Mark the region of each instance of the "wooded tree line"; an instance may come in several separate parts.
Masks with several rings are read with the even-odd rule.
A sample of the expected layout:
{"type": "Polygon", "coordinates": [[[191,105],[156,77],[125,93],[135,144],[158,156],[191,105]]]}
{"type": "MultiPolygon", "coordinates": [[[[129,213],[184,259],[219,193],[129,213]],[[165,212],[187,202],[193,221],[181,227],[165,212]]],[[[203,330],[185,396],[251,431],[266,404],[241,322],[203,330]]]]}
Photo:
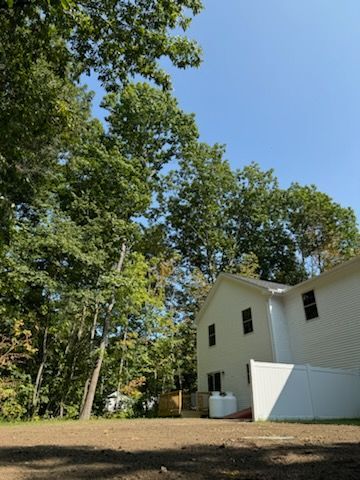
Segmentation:
{"type": "Polygon", "coordinates": [[[202,9],[200,0],[152,0],[52,1],[10,0],[0,2],[0,236],[0,417],[8,419],[63,416],[87,419],[91,413],[102,414],[106,395],[117,389],[140,401],[174,387],[196,389],[194,318],[201,302],[221,270],[293,284],[359,253],[359,235],[353,210],[340,206],[314,186],[291,185],[288,189],[280,188],[275,173],[253,164],[234,171],[226,160],[223,146],[201,143],[194,116],[183,111],[172,94],[170,77],[161,67],[159,60],[165,56],[178,68],[200,65],[201,53],[196,43],[179,34],[202,9]],[[91,114],[92,94],[79,82],[83,73],[96,74],[107,92],[101,105],[108,111],[105,126],[91,114]]]}

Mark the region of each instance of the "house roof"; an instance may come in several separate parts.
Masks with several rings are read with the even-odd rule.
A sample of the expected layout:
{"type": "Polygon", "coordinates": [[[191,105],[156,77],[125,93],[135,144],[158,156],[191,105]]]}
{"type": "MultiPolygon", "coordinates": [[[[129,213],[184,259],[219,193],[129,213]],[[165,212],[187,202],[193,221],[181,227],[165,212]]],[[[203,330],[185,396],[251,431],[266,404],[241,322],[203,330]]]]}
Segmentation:
{"type": "Polygon", "coordinates": [[[259,279],[246,277],[238,275],[231,275],[246,282],[250,284],[268,289],[272,291],[276,290],[280,291],[286,291],[292,287],[288,285],[275,282],[262,280],[259,279]]]}
{"type": "Polygon", "coordinates": [[[295,285],[291,287],[283,293],[287,293],[290,289],[292,293],[292,291],[312,284],[322,280],[327,277],[331,277],[333,275],[343,271],[344,272],[349,268],[355,268],[358,263],[358,268],[360,268],[360,256],[356,256],[347,261],[340,264],[320,274],[321,275],[314,276],[295,285]]]}
{"type": "Polygon", "coordinates": [[[128,399],[130,398],[126,395],[121,393],[122,392],[115,391],[113,392],[106,397],[109,398],[116,398],[120,400],[123,399],[128,399]]]}
{"type": "Polygon", "coordinates": [[[215,293],[222,279],[226,278],[256,289],[264,294],[273,295],[285,295],[289,292],[299,288],[301,288],[318,280],[348,268],[359,263],[360,266],[360,256],[357,256],[317,276],[304,281],[296,285],[292,286],[287,285],[274,282],[251,278],[233,274],[225,273],[221,273],[218,277],[215,283],[209,293],[197,316],[196,321],[198,323],[215,293]]]}

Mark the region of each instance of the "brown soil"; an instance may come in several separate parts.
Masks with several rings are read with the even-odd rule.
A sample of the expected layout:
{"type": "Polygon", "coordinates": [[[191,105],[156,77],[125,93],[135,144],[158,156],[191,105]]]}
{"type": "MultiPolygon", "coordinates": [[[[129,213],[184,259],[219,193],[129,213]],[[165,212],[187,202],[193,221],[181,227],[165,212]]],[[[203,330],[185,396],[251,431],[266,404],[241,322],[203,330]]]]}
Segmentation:
{"type": "Polygon", "coordinates": [[[249,423],[242,423],[232,420],[184,419],[155,419],[151,420],[103,420],[87,422],[45,423],[0,427],[0,480],[45,480],[62,479],[66,480],[85,479],[97,480],[104,479],[159,479],[163,480],[182,479],[198,480],[213,479],[325,479],[360,479],[360,427],[344,425],[249,423]]]}

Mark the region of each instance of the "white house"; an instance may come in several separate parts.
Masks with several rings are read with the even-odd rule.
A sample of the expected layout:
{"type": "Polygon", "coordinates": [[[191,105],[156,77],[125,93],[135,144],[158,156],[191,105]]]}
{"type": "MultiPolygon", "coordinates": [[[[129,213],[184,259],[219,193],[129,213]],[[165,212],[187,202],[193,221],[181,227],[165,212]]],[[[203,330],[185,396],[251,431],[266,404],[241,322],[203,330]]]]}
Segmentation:
{"type": "Polygon", "coordinates": [[[220,390],[234,392],[238,400],[239,409],[251,406],[250,358],[262,362],[278,362],[292,364],[310,364],[317,367],[351,369],[360,369],[360,256],[351,260],[324,273],[294,286],[290,286],[228,274],[220,274],[197,317],[198,391],[220,390]]]}

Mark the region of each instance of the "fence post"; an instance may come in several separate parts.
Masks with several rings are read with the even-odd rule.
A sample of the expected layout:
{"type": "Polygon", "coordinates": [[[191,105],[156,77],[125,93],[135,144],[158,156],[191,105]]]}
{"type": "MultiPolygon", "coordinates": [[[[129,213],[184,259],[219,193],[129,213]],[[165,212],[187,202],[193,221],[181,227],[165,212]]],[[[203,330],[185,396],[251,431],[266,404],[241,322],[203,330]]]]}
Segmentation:
{"type": "Polygon", "coordinates": [[[257,405],[256,396],[256,385],[255,387],[256,382],[256,378],[255,369],[256,369],[255,365],[255,361],[252,359],[250,359],[250,383],[251,389],[252,409],[252,413],[253,421],[257,421],[258,419],[257,405]]]}
{"type": "Polygon", "coordinates": [[[310,364],[306,364],[306,368],[307,376],[308,387],[310,402],[312,411],[312,415],[314,419],[316,418],[313,397],[312,386],[311,377],[312,371],[311,366],[310,364]]]}

